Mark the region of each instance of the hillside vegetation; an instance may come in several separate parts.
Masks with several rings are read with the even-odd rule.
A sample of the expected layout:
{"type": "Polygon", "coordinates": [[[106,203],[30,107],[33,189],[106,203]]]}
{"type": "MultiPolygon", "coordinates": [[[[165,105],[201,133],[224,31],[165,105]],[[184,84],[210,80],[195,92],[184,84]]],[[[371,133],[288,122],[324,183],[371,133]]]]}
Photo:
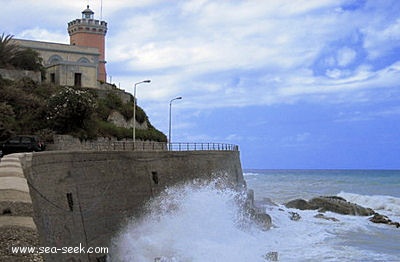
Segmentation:
{"type": "MultiPolygon", "coordinates": [[[[94,90],[83,89],[68,87],[61,87],[48,84],[38,84],[29,79],[23,79],[19,81],[11,81],[0,78],[0,142],[15,134],[37,134],[48,141],[52,139],[52,134],[69,134],[84,139],[92,139],[100,137],[132,138],[132,128],[128,128],[118,127],[107,121],[108,116],[112,110],[118,111],[127,119],[132,118],[133,100],[127,103],[123,103],[119,97],[111,92],[104,98],[99,98],[94,90]]],[[[145,112],[139,107],[136,108],[136,120],[140,123],[147,122],[149,128],[146,130],[136,130],[136,139],[166,142],[166,136],[152,126],[145,112]]]]}

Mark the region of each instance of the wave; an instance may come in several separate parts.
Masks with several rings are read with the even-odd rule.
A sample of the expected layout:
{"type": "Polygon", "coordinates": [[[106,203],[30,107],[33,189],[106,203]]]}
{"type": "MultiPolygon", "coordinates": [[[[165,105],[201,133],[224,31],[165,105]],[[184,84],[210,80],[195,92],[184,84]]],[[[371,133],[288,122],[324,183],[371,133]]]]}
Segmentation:
{"type": "Polygon", "coordinates": [[[144,218],[129,223],[113,241],[110,256],[110,261],[163,261],[186,262],[221,261],[239,262],[244,261],[264,261],[263,256],[268,250],[258,236],[265,234],[249,221],[248,228],[241,223],[247,220],[243,220],[241,208],[237,200],[245,196],[235,191],[227,189],[218,189],[218,183],[201,186],[189,185],[168,188],[157,197],[151,200],[147,205],[147,213],[144,218]]]}
{"type": "MultiPolygon", "coordinates": [[[[365,217],[349,216],[329,213],[325,215],[337,218],[339,222],[316,218],[317,210],[295,210],[302,218],[297,221],[293,221],[290,214],[293,210],[288,209],[281,205],[277,206],[265,206],[267,213],[272,217],[273,227],[267,231],[262,231],[244,217],[237,200],[244,196],[240,193],[227,189],[223,190],[219,188],[217,183],[205,185],[186,185],[168,188],[147,204],[147,214],[141,219],[134,219],[122,229],[120,233],[112,241],[109,257],[109,261],[139,261],[188,262],[221,261],[240,262],[244,261],[259,262],[267,261],[268,253],[277,253],[280,261],[308,262],[313,261],[394,261],[391,253],[381,249],[375,242],[376,229],[370,227],[371,223],[365,217]],[[364,244],[366,239],[373,242],[364,244]]],[[[400,210],[400,199],[387,196],[366,196],[342,192],[339,195],[347,200],[377,209],[382,208],[386,210],[400,210]],[[377,206],[378,198],[383,203],[377,206]]],[[[394,243],[399,238],[395,235],[394,243]]],[[[393,249],[397,253],[397,245],[393,249]]]]}
{"type": "Polygon", "coordinates": [[[362,195],[353,193],[349,193],[341,191],[337,196],[341,197],[345,199],[350,202],[352,202],[365,207],[368,207],[376,211],[382,210],[384,211],[388,211],[392,213],[397,216],[400,216],[400,198],[384,195],[362,195]]]}
{"type": "Polygon", "coordinates": [[[245,176],[255,176],[262,175],[260,173],[246,172],[242,174],[245,176]]]}

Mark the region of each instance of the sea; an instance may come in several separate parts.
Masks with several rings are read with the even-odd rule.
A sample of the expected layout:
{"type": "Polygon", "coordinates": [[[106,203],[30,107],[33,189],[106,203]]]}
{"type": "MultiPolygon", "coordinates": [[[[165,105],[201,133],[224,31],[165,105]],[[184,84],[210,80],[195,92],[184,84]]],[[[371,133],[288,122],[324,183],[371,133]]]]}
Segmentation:
{"type": "Polygon", "coordinates": [[[167,262],[254,262],[279,261],[400,261],[400,229],[392,225],[376,224],[369,221],[370,217],[343,215],[330,212],[323,213],[325,217],[336,218],[331,220],[316,218],[317,210],[301,210],[286,208],[284,203],[299,198],[307,200],[319,196],[338,196],[387,216],[393,221],[400,222],[400,170],[243,170],[248,189],[254,190],[255,200],[272,218],[272,227],[266,230],[253,222],[243,210],[240,203],[245,198],[245,194],[240,194],[232,190],[220,188],[218,180],[207,184],[189,184],[167,189],[157,198],[148,203],[146,216],[139,220],[133,219],[121,228],[121,232],[114,238],[109,257],[110,261],[167,262]],[[301,219],[291,220],[293,212],[297,213],[301,219]]]}

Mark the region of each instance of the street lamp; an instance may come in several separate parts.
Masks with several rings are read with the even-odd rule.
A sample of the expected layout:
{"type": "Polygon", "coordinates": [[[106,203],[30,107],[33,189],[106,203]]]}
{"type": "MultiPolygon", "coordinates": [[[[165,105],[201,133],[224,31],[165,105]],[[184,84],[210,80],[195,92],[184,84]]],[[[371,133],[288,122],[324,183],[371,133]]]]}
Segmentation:
{"type": "Polygon", "coordinates": [[[171,113],[172,103],[173,101],[182,99],[182,97],[177,97],[175,98],[171,100],[170,99],[169,108],[169,136],[168,140],[169,146],[169,150],[171,150],[171,113]]]}
{"type": "Polygon", "coordinates": [[[138,84],[145,83],[149,83],[152,81],[150,80],[143,80],[145,81],[138,82],[134,84],[134,98],[133,115],[133,148],[134,150],[135,143],[135,139],[136,119],[136,87],[138,84]]]}

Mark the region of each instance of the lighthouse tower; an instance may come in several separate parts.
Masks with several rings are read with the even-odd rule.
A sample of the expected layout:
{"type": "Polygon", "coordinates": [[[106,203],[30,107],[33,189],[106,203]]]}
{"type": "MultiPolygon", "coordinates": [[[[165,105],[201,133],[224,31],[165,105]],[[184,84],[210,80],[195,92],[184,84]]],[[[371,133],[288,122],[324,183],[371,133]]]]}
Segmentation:
{"type": "Polygon", "coordinates": [[[107,32],[107,23],[104,21],[94,20],[94,12],[90,9],[88,4],[86,9],[82,13],[82,19],[76,19],[68,23],[68,32],[70,36],[70,44],[73,45],[79,46],[94,47],[98,49],[100,54],[98,64],[98,80],[106,83],[106,77],[107,77],[105,65],[105,36],[107,32]]]}

